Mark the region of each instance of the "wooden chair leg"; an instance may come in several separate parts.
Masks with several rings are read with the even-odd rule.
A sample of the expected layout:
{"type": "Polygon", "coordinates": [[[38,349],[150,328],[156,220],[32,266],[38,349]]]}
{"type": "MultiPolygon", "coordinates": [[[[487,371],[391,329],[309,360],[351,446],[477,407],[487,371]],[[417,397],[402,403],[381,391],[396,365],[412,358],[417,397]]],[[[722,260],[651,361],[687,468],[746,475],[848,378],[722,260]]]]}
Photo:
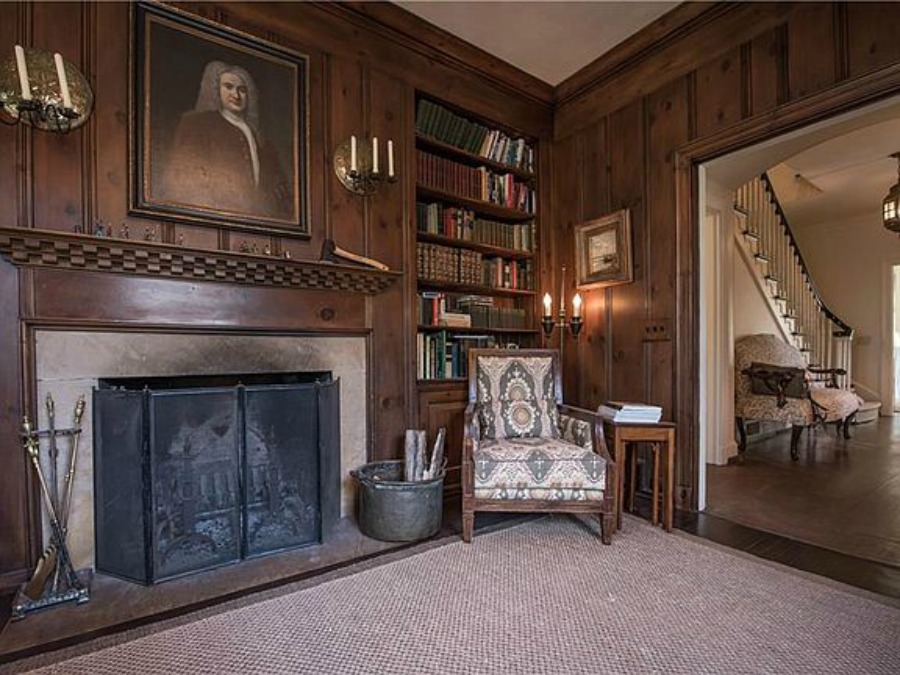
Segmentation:
{"type": "Polygon", "coordinates": [[[857,414],[858,413],[854,412],[845,419],[843,423],[843,435],[845,439],[850,439],[850,426],[855,420],[857,414]]]}
{"type": "Polygon", "coordinates": [[[792,427],[790,451],[792,461],[797,461],[799,458],[799,439],[805,427],[795,425],[792,427]]]}
{"type": "Polygon", "coordinates": [[[611,536],[614,530],[615,522],[615,514],[605,512],[600,514],[601,540],[604,545],[611,545],[611,536]]]}
{"type": "Polygon", "coordinates": [[[739,437],[738,450],[738,460],[742,462],[747,445],[747,437],[744,418],[740,417],[736,417],[735,419],[739,437]]]}
{"type": "Polygon", "coordinates": [[[474,512],[464,511],[462,517],[462,538],[465,543],[471,543],[474,530],[474,522],[475,516],[474,512]]]}

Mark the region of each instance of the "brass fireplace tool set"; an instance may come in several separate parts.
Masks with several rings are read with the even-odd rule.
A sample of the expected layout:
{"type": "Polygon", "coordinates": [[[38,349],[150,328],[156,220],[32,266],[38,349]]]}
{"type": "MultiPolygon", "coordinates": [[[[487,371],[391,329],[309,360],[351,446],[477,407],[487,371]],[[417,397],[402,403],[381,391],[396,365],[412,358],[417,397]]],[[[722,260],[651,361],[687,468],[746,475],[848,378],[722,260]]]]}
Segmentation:
{"type": "Polygon", "coordinates": [[[55,425],[55,405],[52,397],[49,393],[45,400],[49,427],[43,430],[34,429],[26,415],[23,422],[21,435],[24,449],[30,460],[36,475],[51,529],[49,544],[40,558],[30,579],[18,590],[12,610],[12,618],[20,619],[30,612],[71,601],[81,604],[90,600],[90,570],[83,571],[80,575],[76,572],[70,557],[66,539],[81,429],[81,422],[85,407],[84,397],[79,397],[75,405],[72,428],[57,429],[55,425]],[[69,439],[69,454],[61,495],[59,487],[60,439],[69,439]],[[41,460],[41,439],[47,440],[49,476],[45,475],[41,460]]]}

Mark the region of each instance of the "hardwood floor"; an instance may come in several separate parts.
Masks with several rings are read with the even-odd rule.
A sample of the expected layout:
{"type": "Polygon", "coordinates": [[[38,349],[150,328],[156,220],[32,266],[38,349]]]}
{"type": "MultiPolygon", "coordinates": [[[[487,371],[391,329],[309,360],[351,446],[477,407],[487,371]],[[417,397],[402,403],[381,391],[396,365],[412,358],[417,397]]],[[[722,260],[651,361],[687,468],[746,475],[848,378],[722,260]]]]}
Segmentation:
{"type": "Polygon", "coordinates": [[[744,463],[720,467],[708,466],[708,507],[703,514],[678,513],[675,526],[699,536],[769,559],[892,597],[900,597],[900,416],[853,427],[849,441],[839,437],[832,428],[803,434],[800,460],[792,463],[789,456],[789,434],[781,434],[749,446],[744,463]]]}
{"type": "Polygon", "coordinates": [[[675,527],[700,537],[750,554],[886,596],[900,598],[900,567],[867,560],[742,525],[714,516],[701,513],[676,512],[675,527]]]}

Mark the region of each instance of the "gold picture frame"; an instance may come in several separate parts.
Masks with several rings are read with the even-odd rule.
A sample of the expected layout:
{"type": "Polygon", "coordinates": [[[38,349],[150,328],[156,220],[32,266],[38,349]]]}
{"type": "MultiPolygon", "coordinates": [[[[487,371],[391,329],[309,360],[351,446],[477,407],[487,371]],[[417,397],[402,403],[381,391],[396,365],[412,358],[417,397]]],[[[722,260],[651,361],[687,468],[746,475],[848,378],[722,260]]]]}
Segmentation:
{"type": "Polygon", "coordinates": [[[631,230],[630,213],[628,209],[623,209],[614,213],[598,218],[590,220],[575,227],[576,261],[576,284],[581,289],[590,289],[633,282],[632,234],[631,230]]]}

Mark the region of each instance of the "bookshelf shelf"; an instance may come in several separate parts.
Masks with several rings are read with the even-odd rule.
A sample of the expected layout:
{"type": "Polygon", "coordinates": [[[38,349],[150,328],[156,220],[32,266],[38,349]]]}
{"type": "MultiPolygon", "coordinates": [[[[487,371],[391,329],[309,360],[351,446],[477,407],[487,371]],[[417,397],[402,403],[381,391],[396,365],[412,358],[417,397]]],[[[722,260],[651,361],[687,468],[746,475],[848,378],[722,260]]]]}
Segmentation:
{"type": "Polygon", "coordinates": [[[534,219],[534,214],[516,209],[510,209],[500,205],[466,197],[430,187],[426,185],[416,185],[416,192],[419,199],[423,199],[449,203],[467,207],[478,213],[487,216],[493,216],[514,223],[526,223],[534,219]]]}
{"type": "Polygon", "coordinates": [[[420,199],[430,199],[447,202],[466,207],[480,214],[496,217],[512,222],[527,222],[535,219],[535,215],[516,209],[509,208],[489,202],[474,199],[439,190],[425,185],[417,184],[417,193],[420,199]]]}
{"type": "Polygon", "coordinates": [[[467,382],[467,378],[458,377],[452,378],[440,378],[418,379],[417,384],[419,387],[438,388],[439,385],[449,385],[447,384],[458,385],[464,384],[467,382]]]}
{"type": "Polygon", "coordinates": [[[418,285],[420,290],[435,291],[439,291],[487,296],[530,297],[535,296],[535,291],[531,290],[517,289],[469,284],[465,284],[424,279],[420,279],[418,285]]]}
{"type": "Polygon", "coordinates": [[[437,325],[419,325],[418,330],[422,332],[439,332],[443,331],[462,334],[467,334],[478,335],[482,334],[487,335],[515,334],[520,335],[536,335],[539,331],[535,329],[525,328],[490,328],[468,327],[457,327],[437,325]]]}
{"type": "Polygon", "coordinates": [[[524,251],[494,246],[457,238],[438,235],[422,232],[417,232],[417,239],[420,241],[454,247],[463,248],[480,252],[492,256],[496,256],[508,259],[516,259],[525,260],[534,258],[534,253],[529,251],[524,251]]]}
{"type": "Polygon", "coordinates": [[[480,155],[469,152],[425,135],[416,134],[416,147],[435,153],[453,157],[473,166],[485,166],[501,173],[510,173],[526,181],[534,180],[535,174],[517,167],[494,161],[480,155]]]}
{"type": "Polygon", "coordinates": [[[504,126],[485,121],[458,108],[423,96],[417,98],[415,139],[416,159],[415,215],[413,221],[417,257],[415,286],[417,375],[416,385],[420,392],[420,408],[436,411],[448,395],[456,406],[463,399],[445,392],[465,384],[468,349],[514,344],[528,348],[541,344],[536,287],[539,279],[537,194],[539,177],[532,167],[538,167],[535,142],[504,126]],[[518,328],[439,325],[441,321],[464,323],[496,326],[513,325],[518,328]]]}

